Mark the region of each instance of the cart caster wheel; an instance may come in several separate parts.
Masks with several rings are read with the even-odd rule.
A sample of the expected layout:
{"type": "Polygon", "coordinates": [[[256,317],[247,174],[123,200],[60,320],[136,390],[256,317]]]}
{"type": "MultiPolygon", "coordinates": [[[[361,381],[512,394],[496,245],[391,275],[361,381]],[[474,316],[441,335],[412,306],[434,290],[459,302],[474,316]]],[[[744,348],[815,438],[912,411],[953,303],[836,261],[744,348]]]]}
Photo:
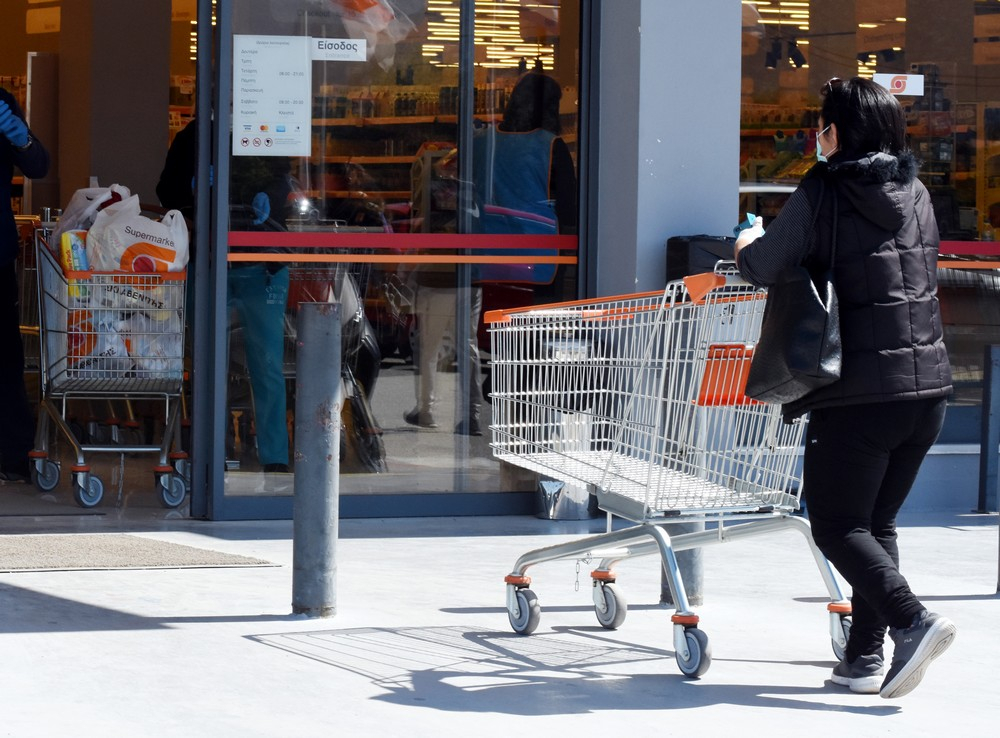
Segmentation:
{"type": "Polygon", "coordinates": [[[110,427],[94,422],[87,423],[86,434],[90,443],[105,445],[111,441],[110,427]]]}
{"type": "Polygon", "coordinates": [[[184,480],[186,484],[190,484],[192,465],[190,459],[182,458],[175,461],[174,465],[175,473],[184,480]]]}
{"type": "Polygon", "coordinates": [[[688,678],[697,678],[706,673],[711,663],[711,650],[707,634],[695,627],[684,629],[684,635],[688,653],[686,659],[682,653],[676,653],[676,661],[682,673],[688,678]]]}
{"type": "Polygon", "coordinates": [[[536,596],[531,589],[521,588],[515,592],[519,613],[515,616],[512,612],[508,612],[509,620],[512,628],[517,634],[528,635],[535,631],[540,621],[541,609],[536,596]]]}
{"type": "Polygon", "coordinates": [[[187,488],[184,479],[180,476],[176,474],[160,474],[157,478],[157,490],[160,503],[164,508],[176,508],[182,504],[187,494],[187,488]]]}
{"type": "Polygon", "coordinates": [[[137,427],[123,427],[119,430],[117,442],[120,445],[142,445],[144,440],[142,429],[137,427]]]}
{"type": "Polygon", "coordinates": [[[81,481],[86,475],[81,474],[79,475],[74,475],[74,500],[80,507],[87,508],[93,508],[100,504],[104,493],[104,486],[102,481],[98,477],[93,474],[89,474],[89,483],[85,489],[81,481]]]}
{"type": "MultiPolygon", "coordinates": [[[[625,620],[627,612],[627,603],[620,589],[613,583],[596,584],[603,600],[603,611],[600,604],[595,604],[595,611],[598,621],[602,627],[611,630],[617,629],[625,620]]],[[[599,593],[595,593],[596,600],[599,593]]]]}
{"type": "Polygon", "coordinates": [[[82,444],[88,442],[87,434],[83,425],[77,421],[72,420],[67,423],[73,436],[77,441],[77,442],[82,444]]]}
{"type": "Polygon", "coordinates": [[[35,461],[32,471],[33,481],[37,488],[43,492],[49,492],[56,488],[60,480],[60,469],[57,463],[49,459],[40,459],[35,461]]]}
{"type": "MultiPolygon", "coordinates": [[[[852,620],[850,616],[841,616],[839,625],[842,630],[845,644],[849,641],[852,625],[852,620]]],[[[838,661],[842,661],[845,657],[846,647],[841,645],[836,638],[832,637],[831,640],[833,651],[838,661]]]]}

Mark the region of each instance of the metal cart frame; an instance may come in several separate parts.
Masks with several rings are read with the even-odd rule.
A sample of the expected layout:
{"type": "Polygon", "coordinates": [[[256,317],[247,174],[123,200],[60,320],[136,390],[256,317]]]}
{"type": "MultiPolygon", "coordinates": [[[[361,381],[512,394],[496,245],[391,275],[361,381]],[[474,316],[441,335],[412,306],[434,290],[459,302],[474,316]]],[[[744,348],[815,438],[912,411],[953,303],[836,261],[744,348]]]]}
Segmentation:
{"type": "Polygon", "coordinates": [[[38,301],[34,234],[42,224],[37,216],[16,215],[15,219],[20,241],[20,251],[17,262],[17,277],[19,292],[20,325],[25,361],[25,372],[36,372],[39,367],[39,335],[38,318],[39,314],[38,301]]]}
{"type": "Polygon", "coordinates": [[[179,421],[182,404],[186,272],[152,273],[65,271],[47,243],[48,231],[40,229],[34,234],[39,303],[41,401],[34,449],[30,454],[33,482],[41,491],[51,491],[60,483],[60,463],[50,458],[50,420],[70,447],[75,460],[71,467],[74,500],[83,508],[97,507],[104,495],[104,484],[87,463],[88,453],[138,454],[147,452],[159,457],[153,468],[157,494],[162,505],[171,508],[179,506],[187,495],[190,476],[187,454],[179,449],[179,421]],[[67,414],[71,400],[124,401],[127,411],[126,425],[137,425],[132,408],[133,400],[161,401],[165,420],[160,443],[129,443],[117,424],[113,426],[107,443],[83,442],[71,428],[67,414]]]}
{"type": "Polygon", "coordinates": [[[591,574],[596,615],[601,626],[613,630],[623,623],[628,608],[613,566],[632,557],[659,554],[676,609],[672,617],[675,656],[681,672],[692,678],[705,674],[712,660],[709,642],[689,604],[674,552],[790,529],[803,533],[829,594],[828,619],[833,651],[842,658],[850,630],[850,608],[827,561],[812,541],[808,522],[798,515],[801,486],[797,469],[804,422],[784,423],[779,406],[755,402],[743,394],[767,293],[742,281],[731,264],[720,262],[715,272],[669,283],[664,291],[487,313],[492,345],[492,447],[495,458],[570,483],[594,486],[599,507],[608,513],[608,532],[524,553],[506,578],[508,620],[516,633],[530,634],[539,624],[540,608],[526,572],[532,566],[560,559],[596,559],[600,562],[591,574]],[[702,520],[712,528],[670,536],[666,524],[702,520]],[[612,517],[623,518],[637,525],[612,531],[612,517]]]}

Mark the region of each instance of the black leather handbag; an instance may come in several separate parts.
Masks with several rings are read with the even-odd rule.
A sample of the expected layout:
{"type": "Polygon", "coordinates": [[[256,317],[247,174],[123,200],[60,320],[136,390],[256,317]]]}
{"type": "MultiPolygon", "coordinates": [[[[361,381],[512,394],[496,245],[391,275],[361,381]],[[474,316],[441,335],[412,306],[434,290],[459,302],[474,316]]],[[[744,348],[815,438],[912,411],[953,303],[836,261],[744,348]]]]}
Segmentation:
{"type": "Polygon", "coordinates": [[[748,397],[764,402],[783,404],[797,400],[813,391],[840,379],[842,356],[838,302],[833,280],[833,269],[836,247],[836,206],[834,206],[834,229],[829,266],[816,281],[803,265],[790,266],[768,290],[760,334],[750,365],[745,393],[748,397]]]}

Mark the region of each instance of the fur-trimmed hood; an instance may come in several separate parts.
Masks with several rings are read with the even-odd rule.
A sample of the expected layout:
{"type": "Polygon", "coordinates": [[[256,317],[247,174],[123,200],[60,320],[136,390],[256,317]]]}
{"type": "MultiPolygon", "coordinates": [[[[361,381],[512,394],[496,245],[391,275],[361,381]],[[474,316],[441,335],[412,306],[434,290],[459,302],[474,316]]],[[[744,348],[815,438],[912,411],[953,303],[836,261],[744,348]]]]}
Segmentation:
{"type": "Polygon", "coordinates": [[[886,230],[894,232],[904,223],[907,213],[912,211],[916,194],[913,184],[920,166],[911,152],[905,152],[897,157],[889,154],[876,152],[855,160],[831,161],[826,170],[826,176],[836,182],[840,195],[847,198],[862,215],[886,230]]]}

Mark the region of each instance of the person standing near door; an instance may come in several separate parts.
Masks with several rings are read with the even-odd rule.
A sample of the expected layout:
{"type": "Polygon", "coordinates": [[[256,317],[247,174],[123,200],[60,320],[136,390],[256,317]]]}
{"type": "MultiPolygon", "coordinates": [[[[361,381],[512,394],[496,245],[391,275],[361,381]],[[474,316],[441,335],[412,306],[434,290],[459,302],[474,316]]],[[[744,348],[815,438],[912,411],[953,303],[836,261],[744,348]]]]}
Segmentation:
{"type": "Polygon", "coordinates": [[[49,153],[31,132],[17,102],[7,90],[0,88],[0,348],[0,468],[0,480],[16,482],[31,480],[28,454],[34,443],[34,417],[24,384],[24,351],[20,333],[19,294],[15,262],[18,255],[20,240],[16,225],[11,201],[13,176],[15,167],[27,178],[42,178],[48,173],[49,153]]]}
{"type": "MultiPolygon", "coordinates": [[[[262,471],[269,473],[289,473],[289,440],[287,426],[287,394],[283,371],[284,323],[289,284],[289,272],[286,264],[279,262],[240,262],[229,267],[227,273],[227,306],[238,318],[243,328],[249,376],[252,390],[258,460],[262,471]]],[[[290,191],[290,164],[287,158],[233,158],[231,221],[232,230],[284,231],[290,191]]],[[[196,169],[197,119],[193,118],[175,137],[169,149],[156,189],[162,207],[179,210],[190,218],[194,213],[194,180],[196,169]]]]}
{"type": "MultiPolygon", "coordinates": [[[[523,75],[513,89],[499,126],[483,127],[474,133],[472,156],[475,205],[472,232],[519,235],[576,234],[577,225],[577,185],[574,166],[567,144],[561,137],[560,112],[561,89],[556,79],[537,71],[523,75]]],[[[446,334],[455,329],[456,303],[469,306],[469,338],[464,346],[456,347],[457,361],[466,361],[471,380],[466,388],[468,411],[455,428],[457,434],[481,436],[480,407],[483,402],[481,387],[481,367],[477,336],[482,303],[482,283],[495,282],[536,284],[536,294],[554,282],[556,274],[555,264],[476,264],[471,286],[459,288],[454,264],[430,265],[414,270],[411,276],[415,287],[415,311],[418,321],[420,342],[416,349],[416,406],[404,415],[405,422],[427,428],[438,427],[433,411],[437,398],[437,363],[446,334]]],[[[537,250],[504,249],[505,257],[522,253],[537,254],[537,250]]]]}

